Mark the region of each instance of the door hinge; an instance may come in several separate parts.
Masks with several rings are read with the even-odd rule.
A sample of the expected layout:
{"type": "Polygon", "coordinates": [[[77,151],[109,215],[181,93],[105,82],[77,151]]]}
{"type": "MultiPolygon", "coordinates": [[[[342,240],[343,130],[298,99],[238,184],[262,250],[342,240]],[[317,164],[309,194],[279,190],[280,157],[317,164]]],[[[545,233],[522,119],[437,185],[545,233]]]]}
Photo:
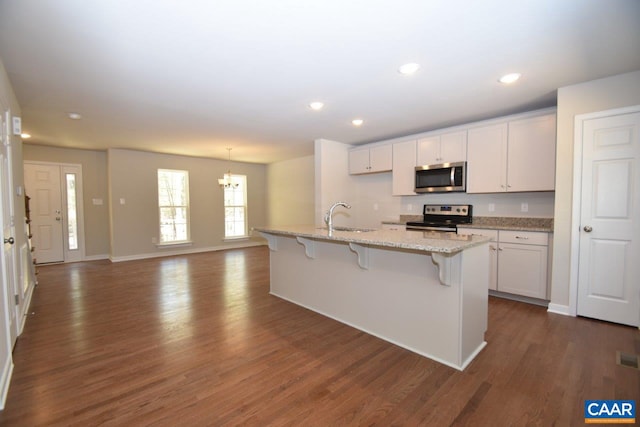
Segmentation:
{"type": "Polygon", "coordinates": [[[18,305],[19,305],[19,295],[15,295],[15,304],[18,305]]]}

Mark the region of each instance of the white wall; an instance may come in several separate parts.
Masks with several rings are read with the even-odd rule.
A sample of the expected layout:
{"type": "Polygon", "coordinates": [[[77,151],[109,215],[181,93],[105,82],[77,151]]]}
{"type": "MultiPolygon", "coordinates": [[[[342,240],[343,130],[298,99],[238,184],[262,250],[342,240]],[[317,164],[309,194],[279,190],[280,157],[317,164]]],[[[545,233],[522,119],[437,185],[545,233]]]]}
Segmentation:
{"type": "Polygon", "coordinates": [[[352,178],[348,173],[348,151],[352,146],[337,142],[318,138],[315,143],[315,225],[324,225],[323,218],[325,213],[332,204],[338,201],[344,201],[352,205],[351,211],[340,207],[334,211],[333,221],[335,225],[344,226],[356,226],[357,214],[359,210],[355,196],[356,192],[352,178]]]}
{"type": "Polygon", "coordinates": [[[569,290],[571,250],[571,238],[570,234],[573,197],[574,193],[573,185],[574,121],[576,115],[589,113],[635,105],[640,105],[640,70],[637,71],[565,87],[558,90],[557,128],[556,197],[554,216],[555,231],[554,236],[551,302],[556,305],[569,306],[569,290]]]}
{"type": "Polygon", "coordinates": [[[315,164],[314,155],[274,163],[267,165],[266,173],[267,187],[267,221],[269,225],[290,225],[313,224],[315,215],[315,174],[314,170],[315,164]]]}

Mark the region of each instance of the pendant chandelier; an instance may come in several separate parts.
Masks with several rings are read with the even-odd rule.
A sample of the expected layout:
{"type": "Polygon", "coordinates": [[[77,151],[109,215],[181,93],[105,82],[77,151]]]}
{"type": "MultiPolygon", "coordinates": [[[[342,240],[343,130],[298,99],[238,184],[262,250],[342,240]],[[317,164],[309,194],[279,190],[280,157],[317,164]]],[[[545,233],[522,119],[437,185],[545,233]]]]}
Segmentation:
{"type": "Polygon", "coordinates": [[[240,183],[234,183],[232,180],[231,171],[230,169],[231,161],[230,157],[232,148],[226,148],[228,152],[228,156],[229,168],[227,172],[223,176],[223,178],[218,179],[218,183],[221,188],[237,188],[239,184],[240,183]]]}

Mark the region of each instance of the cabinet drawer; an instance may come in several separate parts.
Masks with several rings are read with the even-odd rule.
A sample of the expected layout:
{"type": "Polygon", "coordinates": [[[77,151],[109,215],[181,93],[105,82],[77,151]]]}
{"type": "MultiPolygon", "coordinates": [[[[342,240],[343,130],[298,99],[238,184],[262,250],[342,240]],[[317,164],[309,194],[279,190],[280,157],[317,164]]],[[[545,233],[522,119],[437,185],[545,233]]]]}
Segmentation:
{"type": "Polygon", "coordinates": [[[502,243],[514,243],[536,245],[548,246],[548,233],[544,232],[511,231],[507,230],[501,230],[499,233],[499,241],[502,243]]]}
{"type": "Polygon", "coordinates": [[[491,241],[498,241],[498,230],[486,229],[468,228],[458,227],[457,234],[462,235],[478,235],[487,237],[491,238],[491,241]]]}
{"type": "Polygon", "coordinates": [[[386,230],[404,231],[406,230],[406,226],[401,224],[384,224],[384,222],[381,226],[381,229],[386,230]]]}

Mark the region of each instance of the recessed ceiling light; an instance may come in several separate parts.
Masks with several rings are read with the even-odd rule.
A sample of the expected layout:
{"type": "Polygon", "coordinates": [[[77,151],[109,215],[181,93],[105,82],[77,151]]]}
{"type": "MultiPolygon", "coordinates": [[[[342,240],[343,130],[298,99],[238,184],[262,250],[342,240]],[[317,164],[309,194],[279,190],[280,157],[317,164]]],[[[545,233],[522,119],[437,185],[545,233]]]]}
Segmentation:
{"type": "Polygon", "coordinates": [[[32,138],[31,137],[31,135],[27,133],[22,133],[21,136],[21,138],[26,139],[32,138]]]}
{"type": "Polygon", "coordinates": [[[404,75],[409,75],[413,74],[420,69],[420,65],[416,63],[407,63],[398,68],[398,72],[404,75]]]}
{"type": "Polygon", "coordinates": [[[513,83],[518,80],[521,76],[521,74],[519,73],[512,73],[502,76],[498,81],[504,84],[509,84],[513,83]]]}
{"type": "Polygon", "coordinates": [[[322,109],[324,107],[324,103],[319,101],[314,101],[309,104],[309,107],[314,110],[318,111],[322,109]]]}
{"type": "Polygon", "coordinates": [[[362,125],[364,123],[363,119],[354,119],[353,121],[352,119],[352,124],[357,127],[362,125]]]}
{"type": "Polygon", "coordinates": [[[69,118],[73,120],[78,120],[82,119],[82,118],[81,114],[74,112],[69,112],[68,115],[69,118]]]}

